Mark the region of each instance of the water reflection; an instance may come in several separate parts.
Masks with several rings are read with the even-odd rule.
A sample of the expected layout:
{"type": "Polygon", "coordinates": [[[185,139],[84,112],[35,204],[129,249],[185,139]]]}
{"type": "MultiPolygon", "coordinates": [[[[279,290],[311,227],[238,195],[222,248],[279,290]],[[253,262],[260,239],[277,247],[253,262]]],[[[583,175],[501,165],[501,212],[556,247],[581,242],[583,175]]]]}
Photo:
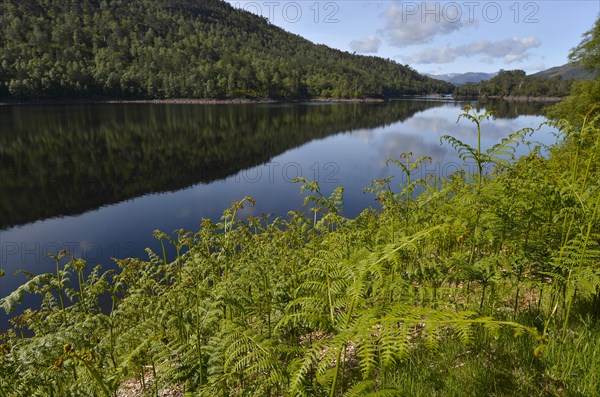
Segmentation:
{"type": "Polygon", "coordinates": [[[435,102],[398,102],[388,105],[374,104],[234,106],[155,105],[48,106],[0,108],[0,157],[2,184],[0,188],[0,230],[45,218],[76,214],[145,194],[180,189],[200,182],[207,183],[223,178],[265,162],[277,155],[307,142],[343,131],[374,128],[404,120],[418,112],[441,105],[435,102]]]}

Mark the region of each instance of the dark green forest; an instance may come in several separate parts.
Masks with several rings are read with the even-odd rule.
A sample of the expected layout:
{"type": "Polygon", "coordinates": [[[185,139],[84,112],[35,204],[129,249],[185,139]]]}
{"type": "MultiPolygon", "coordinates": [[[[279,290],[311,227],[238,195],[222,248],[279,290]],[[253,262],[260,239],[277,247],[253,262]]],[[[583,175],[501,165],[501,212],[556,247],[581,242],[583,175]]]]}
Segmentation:
{"type": "Polygon", "coordinates": [[[384,97],[429,93],[448,93],[453,85],[420,75],[409,67],[376,57],[359,56],[315,44],[270,24],[266,19],[235,8],[220,0],[81,0],[1,0],[0,5],[0,96],[18,98],[228,98],[248,97],[295,98],[330,97],[339,98],[384,97]]]}
{"type": "Polygon", "coordinates": [[[459,87],[454,90],[454,96],[459,98],[488,97],[563,97],[568,95],[573,84],[574,80],[570,79],[563,79],[561,76],[549,78],[526,75],[525,71],[521,70],[501,70],[498,75],[489,80],[476,83],[468,83],[459,87]]]}

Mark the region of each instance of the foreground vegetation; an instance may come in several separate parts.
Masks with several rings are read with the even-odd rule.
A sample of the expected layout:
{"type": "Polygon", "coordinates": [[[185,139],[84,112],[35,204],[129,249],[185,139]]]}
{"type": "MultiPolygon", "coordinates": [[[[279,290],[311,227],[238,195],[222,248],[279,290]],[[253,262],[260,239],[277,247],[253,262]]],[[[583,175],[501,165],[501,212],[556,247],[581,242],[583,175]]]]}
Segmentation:
{"type": "MultiPolygon", "coordinates": [[[[398,177],[375,180],[368,189],[381,208],[367,209],[354,219],[343,217],[343,188],[338,188],[327,198],[314,181],[298,180],[306,196],[307,212],[291,211],[286,219],[259,217],[237,220],[239,209],[254,202],[248,197],[232,205],[217,224],[205,219],[198,232],[155,233],[162,245],[161,253],[148,250],[148,259],[117,259],[121,272],[86,269],[87,263],[62,251],[55,255],[55,272],[29,276],[30,280],[0,302],[9,314],[26,293],[41,296],[42,304],[10,319],[12,327],[0,337],[0,396],[115,396],[123,381],[138,378],[147,395],[158,395],[163,388],[178,384],[190,396],[469,396],[477,395],[600,396],[600,123],[597,79],[575,86],[566,102],[552,111],[571,120],[554,124],[561,130],[560,143],[550,148],[531,142],[532,129],[518,131],[489,149],[480,148],[481,134],[492,115],[467,107],[460,118],[477,124],[479,141],[475,148],[447,135],[441,139],[457,151],[468,167],[447,177],[415,178],[416,171],[427,159],[404,154],[389,163],[398,169],[398,177]],[[527,145],[529,152],[516,161],[512,159],[517,144],[527,145]],[[168,259],[166,245],[173,245],[178,255],[168,259]]],[[[599,68],[600,20],[571,55],[590,69],[599,68]]]]}
{"type": "Polygon", "coordinates": [[[587,81],[581,81],[574,83],[569,96],[551,109],[550,116],[557,118],[559,117],[566,118],[575,124],[581,123],[581,119],[580,115],[587,114],[591,116],[600,114],[600,16],[592,28],[584,34],[581,43],[576,47],[572,49],[569,55],[569,59],[584,68],[593,75],[596,76],[595,79],[587,81]]]}
{"type": "MultiPolygon", "coordinates": [[[[0,303],[10,313],[25,292],[42,296],[42,305],[10,320],[13,328],[0,337],[0,396],[114,396],[121,382],[136,376],[151,396],[172,384],[182,385],[190,396],[335,396],[528,395],[591,396],[600,394],[600,248],[600,126],[597,118],[585,120],[579,130],[562,124],[563,141],[543,155],[543,147],[529,142],[532,130],[521,130],[491,148],[471,147],[451,137],[443,137],[471,167],[446,178],[414,179],[415,170],[428,158],[414,159],[407,153],[389,163],[398,169],[398,177],[375,180],[368,189],[382,208],[367,209],[354,220],[342,216],[342,187],[325,198],[315,182],[298,180],[306,196],[307,212],[291,211],[286,219],[261,217],[237,220],[237,210],[253,203],[250,197],[233,204],[217,224],[205,219],[198,232],[175,231],[173,235],[155,232],[162,245],[175,245],[176,259],[148,250],[148,259],[117,260],[122,272],[87,271],[85,262],[60,251],[54,272],[36,276],[0,303]],[[529,153],[514,163],[509,160],[518,142],[529,143],[529,153]],[[100,310],[108,300],[111,310],[100,310]]],[[[490,113],[478,114],[469,106],[461,117],[484,129],[490,113]]]]}

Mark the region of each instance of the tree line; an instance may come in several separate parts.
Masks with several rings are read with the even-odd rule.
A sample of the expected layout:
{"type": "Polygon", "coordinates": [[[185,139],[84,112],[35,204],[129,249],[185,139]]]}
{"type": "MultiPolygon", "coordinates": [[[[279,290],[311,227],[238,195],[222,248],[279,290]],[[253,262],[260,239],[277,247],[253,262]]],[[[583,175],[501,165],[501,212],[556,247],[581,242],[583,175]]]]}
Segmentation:
{"type": "Polygon", "coordinates": [[[566,97],[569,93],[574,80],[564,79],[560,76],[553,78],[547,78],[532,76],[527,76],[525,71],[521,70],[501,70],[498,75],[489,80],[478,82],[480,83],[468,83],[455,89],[454,96],[459,98],[478,97],[510,97],[514,96],[531,97],[566,97]]]}

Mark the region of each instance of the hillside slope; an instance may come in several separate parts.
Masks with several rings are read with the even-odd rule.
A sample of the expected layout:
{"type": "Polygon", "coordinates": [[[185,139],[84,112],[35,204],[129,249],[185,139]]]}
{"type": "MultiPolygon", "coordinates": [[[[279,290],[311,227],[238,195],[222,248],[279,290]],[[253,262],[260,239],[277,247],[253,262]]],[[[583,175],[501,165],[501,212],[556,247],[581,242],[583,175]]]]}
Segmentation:
{"type": "Polygon", "coordinates": [[[593,75],[588,71],[581,67],[575,65],[571,63],[567,63],[567,64],[560,66],[555,67],[533,74],[534,77],[551,78],[561,77],[561,78],[565,79],[588,80],[593,78],[593,75]]]}
{"type": "Polygon", "coordinates": [[[359,56],[315,44],[270,24],[266,19],[235,8],[220,0],[84,0],[80,1],[60,0],[0,0],[0,95],[4,97],[31,97],[194,98],[269,97],[386,97],[421,93],[448,92],[452,89],[449,84],[423,76],[408,67],[376,57],[359,56]]]}

